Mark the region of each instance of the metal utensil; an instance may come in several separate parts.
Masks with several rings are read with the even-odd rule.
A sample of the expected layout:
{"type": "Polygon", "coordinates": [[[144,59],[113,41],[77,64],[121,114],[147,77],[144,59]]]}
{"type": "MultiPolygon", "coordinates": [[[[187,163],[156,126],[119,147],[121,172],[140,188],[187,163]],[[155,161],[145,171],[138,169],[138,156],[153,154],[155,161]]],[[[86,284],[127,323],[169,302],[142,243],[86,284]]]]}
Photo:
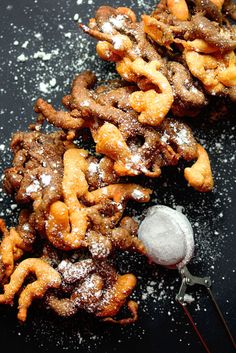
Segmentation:
{"type": "Polygon", "coordinates": [[[186,216],[175,210],[163,205],[159,205],[149,208],[146,216],[139,226],[138,235],[146,247],[147,253],[151,260],[158,264],[169,268],[178,270],[182,279],[181,285],[178,293],[176,299],[183,309],[189,321],[202,344],[206,352],[210,353],[207,343],[199,331],[187,307],[187,303],[185,300],[186,292],[189,286],[199,285],[204,287],[207,291],[217,313],[234,349],[236,350],[236,345],[233,337],[221,311],[211,290],[211,279],[208,277],[198,277],[191,274],[186,265],[190,261],[194,251],[194,240],[192,227],[186,216]]]}

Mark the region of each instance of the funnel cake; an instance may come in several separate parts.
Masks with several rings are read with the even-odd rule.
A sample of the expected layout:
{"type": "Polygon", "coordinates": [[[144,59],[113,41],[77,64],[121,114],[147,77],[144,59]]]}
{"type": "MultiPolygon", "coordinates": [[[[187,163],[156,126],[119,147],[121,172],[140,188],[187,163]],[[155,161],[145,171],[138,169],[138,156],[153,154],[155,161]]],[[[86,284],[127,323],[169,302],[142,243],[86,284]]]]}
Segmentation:
{"type": "Polygon", "coordinates": [[[127,324],[136,321],[138,304],[131,300],[127,302],[127,306],[131,314],[128,318],[117,320],[113,318],[117,314],[127,301],[127,296],[131,294],[136,284],[136,277],[132,274],[118,275],[112,265],[106,261],[98,261],[89,259],[73,263],[69,261],[63,261],[59,264],[58,269],[62,276],[64,282],[64,298],[59,298],[56,291],[51,291],[47,296],[47,303],[58,315],[67,317],[74,315],[81,309],[93,314],[98,317],[104,318],[103,321],[110,321],[114,323],[127,324]],[[70,284],[70,287],[66,286],[65,284],[70,284]]]}
{"type": "Polygon", "coordinates": [[[138,282],[133,273],[118,274],[112,261],[117,251],[134,251],[147,257],[147,251],[141,240],[137,237],[138,223],[124,213],[129,200],[142,203],[150,200],[151,190],[134,183],[129,177],[123,183],[121,178],[141,175],[148,177],[158,177],[165,166],[177,166],[181,160],[193,164],[184,168],[184,177],[195,190],[202,192],[212,191],[213,181],[210,163],[207,152],[195,139],[191,130],[179,117],[196,117],[211,100],[213,94],[236,102],[236,39],[235,28],[228,22],[228,17],[236,18],[235,5],[229,0],[179,1],[161,0],[151,15],[144,14],[139,22],[133,11],[125,7],[101,6],[87,26],[81,26],[84,31],[98,40],[97,53],[103,60],[114,62],[122,80],[112,80],[97,86],[96,75],[89,71],[76,75],[70,93],[61,100],[66,110],[56,110],[52,105],[40,98],[36,102],[35,111],[38,115],[37,121],[28,132],[18,132],[12,137],[11,147],[14,155],[12,166],[5,170],[4,186],[6,190],[22,208],[17,225],[7,230],[4,220],[0,220],[0,229],[3,236],[0,245],[0,280],[3,291],[0,295],[0,304],[11,304],[19,292],[18,319],[26,321],[28,309],[35,298],[41,299],[59,316],[69,317],[83,310],[107,322],[126,324],[134,322],[138,319],[138,304],[129,298],[138,282]],[[87,130],[91,132],[99,156],[92,155],[84,149],[78,147],[76,137],[87,130]],[[51,133],[44,133],[40,130],[45,120],[61,130],[51,133]],[[130,313],[129,317],[119,318],[119,313],[125,305],[130,313]]]}
{"type": "Polygon", "coordinates": [[[130,199],[140,202],[145,202],[149,201],[151,191],[135,184],[114,184],[106,186],[90,192],[88,182],[87,184],[85,173],[88,168],[88,162],[85,158],[89,155],[85,150],[73,148],[67,150],[64,155],[64,173],[62,182],[63,196],[63,201],[57,201],[51,204],[46,227],[46,233],[49,240],[54,246],[63,250],[68,250],[77,249],[97,240],[105,245],[106,238],[102,242],[102,236],[93,237],[90,239],[92,233],[91,230],[100,231],[103,235],[102,228],[105,228],[105,234],[108,235],[108,230],[113,228],[121,219],[127,201],[130,199]]]}
{"type": "MultiPolygon", "coordinates": [[[[150,19],[147,24],[147,16],[143,15],[143,21],[139,22],[133,22],[126,16],[119,13],[119,9],[114,9],[107,6],[102,6],[97,11],[94,19],[91,20],[88,28],[83,26],[84,31],[99,40],[104,40],[97,43],[97,51],[103,59],[116,62],[117,71],[124,80],[134,82],[138,85],[142,92],[139,93],[139,98],[149,97],[148,106],[153,108],[152,118],[143,120],[140,115],[140,121],[153,125],[157,125],[163,120],[170,109],[175,111],[178,110],[178,115],[183,116],[188,115],[190,110],[197,112],[206,105],[207,100],[200,89],[193,80],[188,82],[188,88],[193,88],[189,93],[188,106],[186,108],[184,91],[180,96],[179,90],[180,82],[178,88],[169,78],[168,62],[175,63],[172,59],[168,61],[168,56],[163,54],[153,40],[159,35],[157,28],[153,29],[151,21],[155,21],[155,19],[148,17],[150,19]],[[100,47],[101,43],[105,43],[107,34],[103,37],[109,26],[110,29],[108,41],[110,45],[110,52],[116,52],[111,43],[111,38],[118,33],[125,34],[132,41],[132,47],[127,51],[120,52],[120,57],[104,57],[102,52],[108,53],[107,48],[100,47]],[[161,112],[161,116],[159,109],[166,109],[161,112]],[[138,69],[136,63],[140,63],[138,69]],[[161,104],[160,99],[163,99],[161,104]],[[151,30],[147,28],[150,26],[151,30]]],[[[173,37],[171,32],[166,30],[162,39],[167,47],[172,43],[173,37]]],[[[180,75],[182,86],[185,86],[185,76],[188,75],[188,70],[183,66],[181,66],[180,75]],[[184,76],[181,75],[184,71],[184,76]]],[[[131,95],[130,101],[133,108],[139,112],[140,108],[135,103],[135,98],[131,95]]]]}
{"type": "Polygon", "coordinates": [[[143,24],[136,21],[136,17],[129,8],[121,8],[114,9],[108,6],[102,6],[97,11],[94,19],[90,20],[89,27],[82,26],[83,30],[99,40],[97,47],[98,54],[104,59],[110,61],[115,61],[117,70],[123,79],[137,84],[141,88],[148,85],[151,89],[147,88],[147,92],[131,93],[130,98],[130,103],[133,109],[141,113],[138,117],[139,122],[155,126],[159,125],[163,120],[169,111],[173,102],[173,93],[170,85],[163,72],[166,72],[164,61],[147,38],[143,30],[143,24]],[[141,98],[142,104],[138,104],[141,98]]]}
{"type": "Polygon", "coordinates": [[[175,9],[172,8],[169,1],[161,1],[151,16],[144,15],[143,19],[145,27],[145,32],[156,42],[161,46],[166,48],[171,46],[172,51],[176,50],[176,58],[184,64],[195,78],[201,83],[208,96],[215,95],[227,96],[235,103],[235,90],[236,64],[235,60],[236,36],[235,27],[231,26],[227,16],[234,16],[236,6],[229,2],[220,0],[210,1],[201,1],[195,0],[192,8],[183,1],[188,8],[188,15],[185,19],[181,18],[176,10],[178,9],[178,4],[175,5],[175,9]],[[165,37],[166,32],[171,40],[167,43],[159,39],[165,37]],[[154,37],[155,29],[161,32],[160,38],[154,37]]]}
{"type": "MultiPolygon", "coordinates": [[[[75,109],[81,113],[80,117],[83,119],[86,126],[90,126],[90,130],[96,145],[96,152],[106,155],[106,161],[113,160],[110,165],[118,176],[133,176],[143,174],[149,177],[158,177],[161,173],[161,168],[165,166],[170,166],[177,165],[180,159],[188,161],[193,161],[198,158],[197,143],[194,138],[191,129],[184,123],[175,119],[167,118],[157,127],[153,127],[143,124],[138,121],[138,113],[132,109],[130,102],[130,95],[134,93],[138,95],[140,91],[136,85],[128,85],[123,81],[112,81],[103,86],[99,86],[95,89],[93,88],[96,82],[96,76],[90,72],[84,72],[76,77],[72,86],[71,95],[64,97],[63,101],[69,111],[75,109]]],[[[47,120],[51,110],[50,104],[40,99],[36,103],[35,110],[47,120]]],[[[177,66],[172,66],[173,74],[172,81],[178,81],[177,66]]],[[[209,163],[206,167],[211,175],[211,169],[209,163]]],[[[50,116],[50,122],[54,123],[53,116],[50,116]]],[[[191,99],[187,93],[185,100],[191,99]]]]}
{"type": "Polygon", "coordinates": [[[11,148],[14,155],[11,167],[5,170],[4,186],[6,191],[13,196],[16,202],[21,205],[31,205],[34,215],[31,219],[31,223],[34,221],[33,227],[44,234],[45,230],[45,225],[44,221],[47,216],[50,205],[53,202],[60,199],[62,192],[63,158],[67,143],[64,132],[57,132],[49,134],[44,134],[38,131],[31,131],[29,132],[18,132],[14,134],[11,143],[11,148]]]}
{"type": "Polygon", "coordinates": [[[216,94],[230,99],[235,103],[235,84],[236,68],[234,51],[236,47],[236,34],[234,26],[230,25],[228,18],[230,16],[235,19],[235,4],[229,1],[201,1],[195,0],[191,5],[184,0],[176,2],[171,0],[162,0],[151,15],[142,14],[141,21],[137,21],[135,14],[131,14],[128,8],[124,9],[102,6],[95,12],[95,17],[90,20],[88,27],[81,25],[84,31],[98,40],[97,47],[97,53],[102,59],[115,62],[117,70],[123,79],[137,84],[141,90],[138,94],[138,100],[134,99],[136,92],[131,94],[130,103],[134,110],[142,113],[138,118],[140,122],[156,126],[163,120],[170,110],[177,116],[196,116],[204,106],[208,104],[210,97],[216,94]],[[211,84],[205,83],[210,76],[216,80],[211,84]],[[178,80],[173,80],[173,69],[178,76],[178,80]],[[147,102],[138,105],[136,101],[147,102]],[[188,96],[186,101],[185,91],[188,91],[188,96]],[[198,70],[194,67],[198,63],[198,70]]]}
{"type": "MultiPolygon", "coordinates": [[[[18,318],[22,321],[26,321],[28,308],[35,298],[43,299],[50,288],[51,293],[47,298],[48,305],[63,316],[63,305],[71,306],[69,312],[74,311],[72,303],[76,302],[76,310],[85,310],[110,321],[117,322],[114,317],[126,303],[136,284],[136,277],[132,274],[119,275],[114,268],[107,264],[114,253],[115,249],[135,251],[145,255],[145,248],[137,236],[138,223],[130,217],[123,217],[127,202],[131,200],[139,202],[149,202],[151,190],[133,183],[125,184],[117,183],[118,179],[113,176],[113,163],[106,157],[98,160],[83,149],[79,149],[76,145],[66,139],[66,134],[60,132],[45,134],[38,130],[13,135],[12,146],[14,154],[13,167],[6,169],[4,183],[7,191],[15,196],[16,202],[29,208],[21,211],[18,225],[7,230],[3,219],[0,224],[3,237],[0,245],[1,265],[1,281],[4,291],[0,296],[0,304],[11,304],[14,298],[23,286],[24,280],[31,273],[36,276],[36,280],[28,284],[20,293],[18,318]],[[79,259],[77,264],[70,263],[74,275],[68,284],[63,278],[63,265],[59,266],[62,254],[57,249],[64,252],[73,251],[87,251],[88,260],[79,259]],[[42,249],[34,250],[35,238],[42,249]],[[57,293],[66,294],[67,298],[57,299],[57,293]],[[29,252],[31,257],[21,261],[21,257],[29,252]],[[78,272],[83,273],[82,278],[78,277],[78,272]],[[92,289],[88,296],[88,286],[92,289]],[[98,171],[100,176],[96,178],[98,171]]],[[[119,322],[123,324],[137,320],[137,305],[132,301],[128,301],[128,307],[132,316],[119,322]]],[[[68,252],[68,262],[71,255],[68,252]]]]}

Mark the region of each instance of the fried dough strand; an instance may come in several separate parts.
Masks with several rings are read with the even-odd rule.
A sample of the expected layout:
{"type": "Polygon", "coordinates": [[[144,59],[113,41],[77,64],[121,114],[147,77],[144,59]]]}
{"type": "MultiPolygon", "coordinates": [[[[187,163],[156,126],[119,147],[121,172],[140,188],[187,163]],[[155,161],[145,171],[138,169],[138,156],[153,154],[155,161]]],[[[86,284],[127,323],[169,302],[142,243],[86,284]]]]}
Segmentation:
{"type": "Polygon", "coordinates": [[[89,224],[89,218],[96,208],[98,212],[98,205],[111,199],[118,205],[120,209],[115,219],[117,218],[116,223],[121,218],[126,202],[130,199],[140,202],[149,202],[151,190],[143,188],[135,184],[114,184],[89,192],[88,190],[89,186],[86,180],[85,174],[88,167],[87,158],[88,154],[85,150],[73,148],[66,151],[64,157],[63,195],[64,201],[57,201],[51,205],[46,226],[47,237],[52,244],[58,248],[65,250],[79,249],[82,246],[87,246],[85,237],[89,224]],[[92,207],[86,207],[79,201],[82,197],[92,207]]]}
{"type": "Polygon", "coordinates": [[[66,136],[61,130],[50,134],[46,134],[38,131],[31,131],[29,132],[18,132],[14,134],[11,143],[11,148],[14,155],[12,167],[6,169],[4,173],[4,186],[6,191],[14,197],[15,201],[21,205],[29,205],[33,210],[33,214],[31,217],[30,222],[34,228],[42,234],[45,234],[45,219],[47,219],[48,213],[51,203],[60,200],[62,192],[63,162],[63,155],[66,149],[72,145],[66,142],[66,136]]]}
{"type": "Polygon", "coordinates": [[[0,229],[3,234],[3,237],[0,245],[1,267],[1,274],[0,278],[3,283],[10,277],[14,269],[15,265],[15,261],[19,260],[25,252],[29,252],[32,251],[32,246],[34,242],[35,238],[35,232],[32,226],[29,221],[31,215],[28,210],[22,210],[20,213],[17,228],[11,227],[9,231],[7,229],[4,220],[0,219],[0,229]]]}
{"type": "MultiPolygon", "coordinates": [[[[132,94],[139,94],[134,85],[128,86],[122,82],[116,81],[112,81],[107,85],[103,86],[99,86],[96,90],[92,89],[95,82],[95,76],[88,72],[84,72],[74,80],[72,87],[71,95],[66,97],[67,104],[67,108],[80,110],[84,120],[89,119],[91,124],[90,129],[93,137],[96,143],[96,152],[103,154],[110,158],[115,163],[109,162],[112,169],[114,169],[116,175],[121,176],[133,176],[141,174],[152,177],[158,177],[161,173],[161,167],[167,165],[176,165],[181,157],[187,160],[193,160],[197,158],[197,153],[196,142],[193,137],[190,129],[183,123],[167,118],[157,127],[145,126],[137,121],[138,114],[132,108],[130,102],[132,94]]],[[[171,68],[173,73],[171,79],[175,87],[176,97],[181,96],[183,101],[183,106],[192,101],[194,109],[199,109],[204,102],[204,96],[200,90],[195,90],[186,72],[186,85],[179,89],[179,77],[176,73],[180,65],[182,71],[181,75],[185,75],[185,69],[179,64],[173,62],[171,68]],[[192,94],[188,90],[190,87],[196,97],[193,101],[192,94]]],[[[181,115],[181,110],[179,109],[177,114],[181,115]]],[[[176,111],[180,105],[175,105],[176,111]]]]}
{"type": "Polygon", "coordinates": [[[135,60],[132,62],[129,58],[124,58],[117,66],[117,70],[121,77],[129,81],[138,83],[138,77],[145,77],[156,89],[149,90],[145,92],[139,91],[132,93],[130,97],[130,103],[132,108],[137,112],[142,113],[138,116],[138,120],[143,124],[146,124],[154,126],[158,126],[164,119],[170,109],[173,102],[173,95],[171,87],[165,76],[159,71],[161,64],[160,62],[152,60],[151,62],[147,63],[141,58],[135,60]]]}
{"type": "Polygon", "coordinates": [[[69,298],[63,298],[59,299],[55,293],[48,294],[47,298],[47,302],[51,309],[61,316],[70,316],[75,315],[81,309],[94,314],[95,316],[103,318],[103,321],[122,324],[126,324],[134,322],[137,320],[137,313],[138,307],[137,303],[128,299],[136,284],[136,278],[133,274],[118,275],[112,266],[105,262],[95,262],[88,259],[73,264],[68,261],[61,263],[58,267],[65,281],[71,283],[71,281],[76,282],[76,283],[69,298]],[[114,318],[127,301],[128,308],[131,313],[131,317],[118,320],[114,318]]]}
{"type": "Polygon", "coordinates": [[[118,276],[117,280],[110,290],[109,290],[105,293],[104,297],[97,310],[96,316],[101,317],[105,317],[107,318],[115,316],[123,305],[127,298],[131,293],[136,285],[137,281],[134,275],[132,274],[124,274],[126,275],[118,276]]]}
{"type": "Polygon", "coordinates": [[[83,206],[81,204],[78,199],[82,197],[88,190],[88,185],[84,173],[87,168],[86,160],[87,154],[86,150],[70,149],[64,153],[64,174],[62,184],[64,202],[60,201],[56,201],[55,203],[51,204],[46,229],[47,236],[50,242],[57,247],[66,250],[78,248],[82,245],[88,224],[87,216],[83,206]]]}
{"type": "MultiPolygon", "coordinates": [[[[133,17],[126,16],[117,9],[107,6],[102,6],[97,10],[95,17],[91,19],[88,26],[81,26],[85,32],[99,40],[97,44],[97,54],[105,60],[115,62],[117,70],[123,79],[137,84],[141,91],[134,92],[131,96],[131,106],[140,113],[139,121],[143,123],[157,126],[167,114],[171,110],[181,116],[196,116],[208,101],[207,96],[218,95],[228,96],[234,102],[232,90],[228,88],[230,82],[235,87],[234,79],[235,74],[233,66],[229,69],[225,65],[225,58],[229,52],[233,53],[236,47],[236,37],[235,26],[230,25],[227,19],[228,14],[234,16],[234,7],[230,2],[219,0],[212,1],[208,0],[195,0],[191,7],[185,0],[177,1],[167,0],[159,3],[151,15],[144,14],[141,18],[143,20],[139,22],[133,17]],[[216,89],[205,85],[203,77],[194,74],[194,64],[191,64],[186,51],[194,51],[198,54],[214,55],[216,63],[217,70],[222,71],[223,79],[216,89]],[[185,76],[195,76],[203,86],[192,80],[192,85],[194,89],[189,96],[190,105],[190,109],[185,109],[184,95],[174,96],[175,85],[169,79],[169,71],[166,64],[174,59],[175,64],[183,64],[186,74],[179,76],[179,85],[185,86],[185,76]],[[153,76],[162,76],[157,85],[153,86],[151,92],[146,87],[153,84],[153,76]],[[191,112],[191,107],[198,98],[198,110],[195,114],[191,112]],[[139,73],[132,69],[139,61],[139,73]],[[151,78],[147,71],[147,67],[151,68],[151,78]],[[163,80],[163,86],[160,90],[160,84],[163,80]],[[223,82],[226,76],[227,84],[223,82]],[[178,109],[174,107],[179,104],[178,109]],[[157,54],[151,56],[153,52],[157,54]]],[[[193,62],[198,64],[199,69],[204,70],[205,63],[195,55],[193,62]]]]}
{"type": "Polygon", "coordinates": [[[170,109],[173,101],[173,97],[172,90],[168,81],[161,71],[166,71],[164,67],[163,61],[145,36],[141,23],[134,22],[127,16],[120,14],[120,10],[105,6],[98,8],[95,19],[90,20],[90,28],[83,26],[82,27],[85,32],[98,39],[97,50],[98,54],[104,59],[110,61],[115,61],[117,70],[121,77],[130,82],[134,82],[142,87],[142,82],[145,78],[146,84],[153,85],[151,92],[139,92],[139,97],[135,92],[130,98],[131,105],[136,111],[141,113],[138,118],[140,122],[156,126],[163,120],[170,109]],[[121,24],[117,28],[116,19],[121,18],[121,24]],[[142,98],[143,104],[138,105],[138,99],[142,98]],[[120,26],[125,34],[119,32],[120,26]],[[110,30],[108,31],[106,26],[109,26],[110,30]],[[137,52],[141,54],[139,59],[137,52]],[[156,55],[150,55],[153,51],[156,55]],[[106,18],[107,22],[102,23],[106,18]],[[148,63],[144,62],[148,58],[148,63]]]}
{"type": "Polygon", "coordinates": [[[180,1],[172,0],[167,0],[167,7],[170,12],[177,20],[184,21],[188,20],[189,16],[189,12],[188,7],[185,0],[178,0],[180,1]]]}
{"type": "Polygon", "coordinates": [[[205,89],[210,93],[214,94],[226,92],[226,88],[236,86],[236,57],[234,52],[232,51],[224,55],[218,56],[220,55],[206,54],[201,54],[194,51],[186,51],[184,55],[189,68],[192,74],[200,80],[203,84],[205,89]]]}
{"type": "Polygon", "coordinates": [[[202,146],[198,144],[198,158],[194,165],[193,166],[189,168],[185,168],[184,173],[184,175],[189,184],[194,187],[197,191],[204,192],[211,190],[212,190],[214,184],[211,170],[210,163],[208,155],[206,151],[202,146]]]}
{"type": "Polygon", "coordinates": [[[19,297],[18,315],[17,316],[20,321],[25,321],[27,316],[28,309],[32,302],[36,298],[41,298],[45,295],[46,291],[50,288],[57,288],[60,286],[61,280],[60,276],[56,270],[55,270],[42,260],[37,258],[29,258],[22,261],[17,267],[11,276],[10,283],[4,286],[4,293],[0,295],[0,304],[12,304],[14,297],[20,289],[26,277],[31,273],[35,275],[37,279],[33,282],[29,284],[24,288],[19,297]]]}

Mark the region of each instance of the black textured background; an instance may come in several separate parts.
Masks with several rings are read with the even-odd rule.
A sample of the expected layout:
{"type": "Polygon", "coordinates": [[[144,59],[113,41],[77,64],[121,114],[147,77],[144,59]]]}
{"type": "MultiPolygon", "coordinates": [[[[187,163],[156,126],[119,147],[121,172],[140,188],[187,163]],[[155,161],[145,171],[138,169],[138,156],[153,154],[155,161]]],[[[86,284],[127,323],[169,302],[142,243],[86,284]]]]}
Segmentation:
{"type": "MultiPolygon", "coordinates": [[[[103,79],[110,75],[113,66],[103,62],[95,56],[94,42],[79,31],[73,18],[76,13],[84,23],[93,15],[96,8],[105,2],[94,0],[79,1],[73,0],[0,0],[0,7],[0,56],[1,60],[0,73],[0,148],[1,169],[10,164],[11,157],[8,147],[10,134],[18,129],[26,129],[27,125],[34,120],[33,105],[36,98],[40,95],[59,106],[61,97],[68,92],[70,83],[74,75],[84,69],[96,70],[103,79]],[[52,53],[51,59],[47,61],[37,60],[32,57],[42,47],[45,53],[52,53]],[[40,81],[47,84],[48,92],[43,94],[40,90],[40,81]],[[23,62],[16,60],[23,52],[27,60],[23,62]],[[49,85],[52,78],[56,78],[56,84],[49,85]],[[21,47],[27,41],[26,49],[21,47]]],[[[124,255],[119,263],[120,270],[132,270],[139,278],[139,284],[135,294],[140,303],[140,318],[137,324],[123,328],[104,325],[86,316],[66,320],[55,318],[50,312],[45,311],[42,304],[36,305],[30,310],[28,320],[23,326],[16,321],[16,308],[0,307],[0,353],[54,352],[129,353],[130,351],[152,353],[200,353],[204,351],[187,322],[182,311],[175,302],[174,298],[180,283],[177,273],[149,266],[140,257],[124,255]],[[140,299],[145,292],[147,299],[140,299]],[[151,290],[147,291],[148,285],[151,290]]],[[[172,207],[181,206],[193,225],[196,238],[196,252],[190,269],[196,274],[207,274],[213,278],[213,291],[235,336],[236,336],[236,282],[235,278],[236,264],[235,248],[236,244],[235,232],[236,228],[235,211],[236,206],[235,189],[235,121],[233,119],[215,124],[194,124],[195,134],[209,151],[216,185],[214,191],[209,194],[200,194],[187,187],[180,170],[169,170],[164,172],[162,177],[151,185],[155,191],[152,203],[162,203],[172,207]]],[[[194,288],[193,295],[197,299],[189,308],[209,344],[212,353],[229,353],[233,351],[209,301],[201,290],[196,297],[194,288]]],[[[3,193],[1,199],[1,216],[6,217],[8,224],[14,223],[17,212],[12,201],[3,193]]],[[[114,1],[108,0],[107,4],[122,6],[130,6],[140,14],[143,10],[150,11],[155,1],[150,1],[144,7],[144,1],[114,1]]],[[[136,214],[141,214],[145,206],[136,207],[136,214]]]]}

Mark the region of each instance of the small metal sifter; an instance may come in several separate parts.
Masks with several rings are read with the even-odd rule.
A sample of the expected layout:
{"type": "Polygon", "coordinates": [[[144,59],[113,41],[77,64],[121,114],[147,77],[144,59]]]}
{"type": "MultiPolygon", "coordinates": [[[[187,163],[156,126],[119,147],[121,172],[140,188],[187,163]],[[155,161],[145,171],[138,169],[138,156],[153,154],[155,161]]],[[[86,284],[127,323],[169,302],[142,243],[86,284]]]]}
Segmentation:
{"type": "Polygon", "coordinates": [[[138,236],[145,246],[150,260],[165,267],[178,270],[182,279],[181,285],[178,294],[176,295],[176,299],[183,309],[194,330],[202,344],[206,352],[210,353],[207,343],[199,331],[187,307],[187,303],[185,300],[186,293],[189,286],[199,285],[204,287],[206,289],[223,325],[234,348],[236,351],[236,345],[233,337],[221,311],[211,290],[211,279],[208,277],[201,277],[193,276],[189,271],[186,266],[191,259],[194,251],[194,240],[192,227],[186,216],[179,212],[166,206],[158,205],[149,208],[146,216],[139,226],[138,236]]]}

